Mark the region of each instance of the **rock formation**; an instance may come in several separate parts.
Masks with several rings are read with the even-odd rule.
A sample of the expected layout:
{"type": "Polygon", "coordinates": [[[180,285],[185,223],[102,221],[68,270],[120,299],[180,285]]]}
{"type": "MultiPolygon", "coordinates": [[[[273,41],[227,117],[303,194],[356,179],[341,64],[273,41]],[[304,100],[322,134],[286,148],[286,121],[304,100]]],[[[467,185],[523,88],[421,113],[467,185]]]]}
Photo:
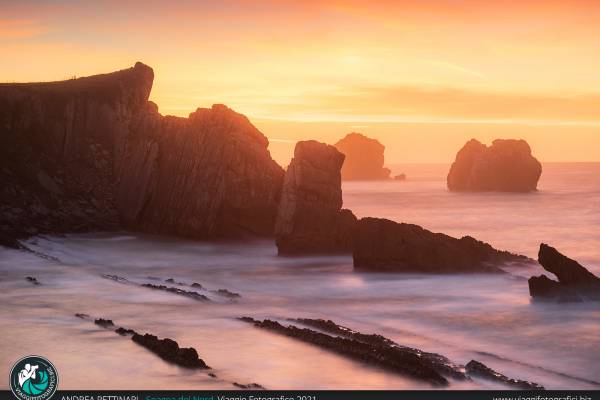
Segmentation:
{"type": "Polygon", "coordinates": [[[247,235],[273,235],[284,171],[269,156],[267,139],[243,116],[219,104],[209,109],[199,109],[186,118],[159,115],[156,105],[148,101],[153,79],[153,69],[139,62],[132,68],[108,74],[50,83],[0,84],[0,178],[4,184],[0,191],[0,243],[18,247],[14,239],[37,234],[119,229],[179,235],[195,238],[236,237],[247,235]]]}
{"type": "Polygon", "coordinates": [[[447,186],[450,191],[491,191],[524,192],[535,191],[542,171],[542,167],[539,161],[532,156],[530,147],[525,140],[504,140],[500,139],[494,140],[491,146],[487,146],[472,138],[457,154],[447,177],[447,186]]]}
{"type": "Polygon", "coordinates": [[[353,260],[355,269],[365,271],[392,272],[445,273],[464,273],[503,272],[497,264],[511,262],[525,262],[529,260],[525,257],[502,251],[497,250],[488,244],[467,236],[457,239],[441,233],[433,233],[417,225],[398,223],[386,219],[372,218],[362,218],[357,223],[354,230],[353,260]]]}
{"type": "Polygon", "coordinates": [[[545,270],[554,274],[558,278],[558,282],[543,275],[531,277],[528,282],[530,294],[533,298],[545,299],[563,301],[573,301],[600,300],[600,278],[597,277],[577,262],[565,256],[552,247],[542,243],[539,250],[538,256],[538,260],[545,270]]]}
{"type": "Polygon", "coordinates": [[[384,154],[385,146],[378,141],[367,137],[359,133],[352,132],[333,145],[346,156],[341,172],[343,180],[384,180],[390,178],[390,170],[384,167],[384,154]]]}
{"type": "Polygon", "coordinates": [[[517,389],[526,390],[544,390],[544,387],[536,383],[528,381],[510,378],[490,368],[484,364],[475,360],[472,360],[464,366],[466,371],[470,376],[475,376],[503,384],[517,389]]]}
{"type": "Polygon", "coordinates": [[[400,345],[382,336],[364,334],[336,324],[332,321],[314,320],[292,320],[318,329],[301,328],[294,325],[283,325],[276,321],[266,319],[262,321],[247,317],[241,317],[240,320],[252,324],[256,327],[264,329],[290,337],[365,363],[402,375],[410,377],[437,386],[448,386],[448,377],[459,380],[467,379],[466,375],[461,371],[459,367],[454,365],[444,356],[434,353],[429,353],[416,349],[400,345]]]}
{"type": "Polygon", "coordinates": [[[272,236],[285,171],[270,158],[267,138],[251,124],[246,117],[233,111],[222,105],[216,105],[209,109],[199,109],[186,118],[159,115],[155,104],[149,103],[146,112],[133,124],[132,132],[125,146],[126,156],[119,167],[122,173],[117,197],[119,212],[125,227],[129,229],[191,237],[233,237],[247,235],[272,236]]]}
{"type": "Polygon", "coordinates": [[[342,210],[342,199],[340,170],[345,157],[335,147],[314,141],[301,141],[296,144],[293,158],[286,172],[276,225],[276,243],[280,255],[286,255],[308,253],[333,253],[350,251],[351,232],[357,218],[348,210],[342,210]]]}

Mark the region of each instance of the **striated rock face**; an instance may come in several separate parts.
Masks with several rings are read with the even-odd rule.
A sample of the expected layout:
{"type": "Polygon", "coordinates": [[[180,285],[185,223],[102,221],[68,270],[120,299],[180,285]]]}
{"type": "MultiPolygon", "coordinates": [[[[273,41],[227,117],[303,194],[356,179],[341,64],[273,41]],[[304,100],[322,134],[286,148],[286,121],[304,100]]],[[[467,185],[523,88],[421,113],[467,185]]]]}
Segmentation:
{"type": "Polygon", "coordinates": [[[219,104],[208,109],[198,109],[188,119],[159,115],[156,105],[148,101],[153,79],[153,69],[139,62],[134,67],[113,73],[59,82],[22,84],[0,84],[0,178],[4,184],[0,191],[0,238],[2,243],[17,247],[14,239],[41,233],[58,233],[121,229],[186,236],[195,238],[234,237],[245,235],[273,235],[284,171],[269,156],[267,139],[243,116],[219,104]]]}
{"type": "Polygon", "coordinates": [[[0,190],[0,236],[21,237],[42,233],[115,229],[118,225],[114,184],[116,177],[114,164],[122,154],[121,150],[133,119],[145,106],[152,86],[153,70],[138,62],[133,68],[112,73],[60,82],[0,85],[0,179],[2,183],[0,190]]]}
{"type": "Polygon", "coordinates": [[[563,255],[554,248],[542,243],[539,250],[538,256],[538,260],[545,270],[554,274],[558,278],[558,282],[543,275],[531,277],[528,282],[529,286],[530,295],[535,298],[563,301],[573,301],[600,300],[600,278],[597,277],[577,262],[563,255]]]}
{"type": "Polygon", "coordinates": [[[367,137],[359,133],[350,133],[333,145],[346,156],[341,172],[343,180],[384,180],[390,178],[390,170],[384,167],[384,154],[385,146],[378,141],[367,137]]]}
{"type": "Polygon", "coordinates": [[[354,266],[355,270],[386,272],[452,273],[460,273],[503,272],[497,265],[501,263],[514,262],[524,262],[529,261],[526,257],[495,249],[488,244],[467,236],[460,239],[454,238],[441,233],[433,233],[417,225],[398,223],[386,219],[372,218],[362,218],[357,223],[354,232],[354,243],[353,254],[354,266]]]}
{"type": "Polygon", "coordinates": [[[457,154],[447,177],[447,186],[450,191],[491,191],[524,192],[535,191],[542,171],[542,167],[539,161],[532,156],[530,147],[525,140],[504,140],[500,139],[494,140],[490,147],[487,146],[472,138],[457,154]]]}
{"type": "Polygon", "coordinates": [[[342,199],[340,170],[345,157],[332,146],[314,141],[301,141],[296,144],[293,158],[286,172],[276,225],[276,242],[279,254],[326,253],[350,252],[351,232],[357,218],[348,210],[342,210],[342,199]]]}
{"type": "Polygon", "coordinates": [[[132,132],[124,147],[125,156],[119,166],[121,177],[117,196],[119,213],[126,228],[154,233],[170,234],[198,238],[223,237],[237,237],[247,235],[273,235],[276,214],[282,187],[284,171],[269,155],[267,138],[251,124],[247,118],[222,105],[215,105],[209,109],[200,108],[186,118],[159,115],[154,103],[148,103],[147,110],[132,124],[132,132]]]}

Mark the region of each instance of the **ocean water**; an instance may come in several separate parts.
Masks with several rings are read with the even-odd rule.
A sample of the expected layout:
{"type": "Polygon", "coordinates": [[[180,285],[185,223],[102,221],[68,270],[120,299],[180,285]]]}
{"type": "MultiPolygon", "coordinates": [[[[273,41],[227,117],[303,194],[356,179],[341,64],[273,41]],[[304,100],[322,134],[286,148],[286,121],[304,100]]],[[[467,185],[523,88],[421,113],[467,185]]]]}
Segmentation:
{"type": "MultiPolygon", "coordinates": [[[[240,315],[258,318],[326,318],[363,332],[383,334],[399,343],[443,354],[459,364],[476,359],[511,377],[531,380],[550,388],[600,388],[600,302],[576,304],[531,303],[526,278],[543,272],[540,266],[515,267],[505,275],[419,275],[354,273],[350,256],[277,258],[275,245],[268,240],[245,243],[206,243],[117,232],[32,238],[25,242],[30,248],[51,258],[0,247],[0,376],[7,376],[12,363],[24,355],[37,354],[47,357],[57,366],[62,389],[233,389],[232,382],[258,383],[270,389],[422,389],[427,385],[356,362],[293,339],[273,334],[236,320],[240,315]],[[218,378],[210,378],[205,371],[189,371],[169,364],[127,339],[74,316],[75,312],[111,319],[118,325],[174,339],[183,347],[193,346],[218,378]],[[115,274],[136,282],[156,282],[148,277],[200,283],[210,290],[223,288],[242,294],[236,302],[204,291],[213,301],[205,303],[170,294],[104,279],[101,274],[115,274]],[[37,277],[42,284],[36,287],[23,279],[29,275],[37,277]]],[[[468,234],[499,247],[534,257],[540,242],[547,242],[600,275],[600,164],[547,164],[536,194],[450,193],[445,190],[446,165],[410,165],[392,166],[395,173],[406,172],[407,182],[344,182],[344,205],[360,216],[379,216],[422,225],[426,228],[458,236],[468,234]]],[[[497,384],[478,379],[471,382],[452,382],[450,388],[499,388],[497,384]]],[[[0,380],[0,387],[6,388],[7,380],[0,380]]]]}

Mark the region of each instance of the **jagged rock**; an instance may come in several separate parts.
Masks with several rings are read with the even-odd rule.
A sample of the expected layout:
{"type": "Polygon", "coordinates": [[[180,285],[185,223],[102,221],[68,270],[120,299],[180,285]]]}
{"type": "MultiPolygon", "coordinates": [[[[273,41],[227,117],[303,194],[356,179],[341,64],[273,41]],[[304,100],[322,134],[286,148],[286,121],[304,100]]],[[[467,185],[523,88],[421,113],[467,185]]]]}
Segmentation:
{"type": "Polygon", "coordinates": [[[199,358],[197,351],[193,348],[180,348],[177,342],[169,338],[159,339],[156,335],[146,334],[142,335],[134,333],[131,339],[135,342],[146,348],[156,354],[164,360],[186,368],[199,369],[210,369],[203,360],[199,358]]]}
{"type": "Polygon", "coordinates": [[[300,318],[291,321],[300,323],[307,326],[312,327],[324,332],[352,339],[374,346],[386,348],[391,348],[404,354],[416,355],[425,364],[427,364],[443,375],[459,380],[463,380],[467,379],[461,367],[451,362],[447,357],[434,353],[425,352],[418,349],[400,345],[390,339],[378,334],[365,334],[337,324],[330,320],[300,318]]]}
{"type": "Polygon", "coordinates": [[[34,234],[126,229],[146,232],[170,234],[195,238],[236,237],[247,235],[272,235],[285,171],[271,159],[267,149],[268,141],[246,118],[222,105],[216,105],[209,109],[200,108],[187,118],[160,115],[155,104],[148,101],[154,75],[151,68],[140,62],[132,68],[108,74],[51,83],[0,84],[0,180],[3,184],[0,194],[0,243],[15,246],[14,240],[34,234]]]}
{"type": "Polygon", "coordinates": [[[83,319],[88,319],[91,317],[87,314],[83,313],[77,313],[74,315],[78,318],[83,319]]]}
{"type": "Polygon", "coordinates": [[[349,252],[351,247],[352,230],[357,218],[348,210],[342,210],[342,199],[340,170],[345,156],[332,146],[314,141],[301,141],[296,144],[294,155],[285,175],[284,185],[276,223],[276,243],[280,255],[311,253],[334,253],[349,252]]]}
{"type": "Polygon", "coordinates": [[[149,104],[146,112],[141,114],[132,127],[132,133],[124,145],[125,156],[120,164],[121,177],[118,194],[118,203],[121,219],[126,228],[154,233],[171,234],[195,238],[228,237],[238,237],[248,235],[272,236],[283,180],[284,171],[269,155],[267,138],[251,124],[247,118],[222,105],[214,105],[211,109],[200,108],[185,118],[159,115],[155,105],[149,104]]]}
{"type": "Polygon", "coordinates": [[[554,274],[558,278],[558,282],[543,275],[531,277],[528,282],[530,295],[534,298],[564,301],[573,301],[600,300],[600,278],[597,277],[577,262],[565,256],[552,247],[542,243],[539,250],[538,256],[538,260],[545,270],[554,274]]]}
{"type": "Polygon", "coordinates": [[[394,180],[403,181],[404,181],[408,178],[407,177],[405,173],[400,173],[402,174],[396,175],[394,176],[394,180]]]}
{"type": "Polygon", "coordinates": [[[457,154],[447,177],[447,186],[450,191],[492,191],[525,192],[537,190],[537,183],[541,175],[542,167],[539,161],[531,155],[531,150],[527,142],[523,140],[504,140],[500,139],[494,140],[491,146],[487,146],[472,138],[457,154]]]}
{"type": "Polygon", "coordinates": [[[157,285],[145,283],[140,285],[140,286],[156,290],[164,291],[186,297],[199,301],[211,301],[208,297],[204,295],[194,291],[188,291],[173,287],[169,287],[164,285],[157,285]]]}
{"type": "Polygon", "coordinates": [[[120,335],[123,336],[132,335],[137,334],[137,332],[131,329],[123,328],[124,327],[120,327],[116,329],[115,328],[115,332],[120,335]]]}
{"type": "Polygon", "coordinates": [[[417,225],[394,222],[386,219],[372,218],[362,218],[356,225],[354,232],[354,243],[353,258],[355,270],[386,272],[454,273],[503,272],[497,264],[511,262],[526,262],[531,261],[526,257],[495,249],[488,244],[467,236],[459,239],[440,233],[433,233],[417,225]]]}
{"type": "MultiPolygon", "coordinates": [[[[276,321],[268,320],[259,321],[249,317],[243,317],[239,319],[255,326],[306,342],[351,358],[360,361],[397,373],[416,379],[427,382],[435,386],[448,386],[448,381],[444,375],[448,376],[449,366],[440,367],[442,360],[448,360],[442,356],[400,346],[393,342],[376,338],[353,331],[343,327],[337,326],[334,333],[342,336],[333,336],[307,328],[300,328],[293,325],[285,326],[276,321]]],[[[465,379],[467,378],[458,368],[450,376],[465,379]]],[[[318,323],[318,328],[324,331],[322,324],[318,323]]],[[[326,328],[337,324],[327,324],[326,328]]],[[[307,320],[303,320],[305,325],[307,320]]]]}
{"type": "Polygon", "coordinates": [[[37,278],[29,276],[28,275],[25,279],[29,282],[33,283],[35,285],[40,285],[40,283],[37,279],[37,278]]]}
{"type": "Polygon", "coordinates": [[[232,385],[239,388],[247,390],[266,390],[262,385],[255,383],[246,384],[242,384],[237,382],[233,382],[232,385]]]}
{"type": "Polygon", "coordinates": [[[114,324],[112,320],[105,319],[101,318],[97,319],[95,319],[94,322],[95,324],[107,329],[110,328],[114,327],[114,324]]]}
{"type": "Polygon", "coordinates": [[[362,134],[353,132],[346,136],[333,145],[346,156],[341,172],[342,180],[384,180],[390,178],[390,170],[384,167],[384,153],[385,147],[379,141],[367,137],[362,134]]]}
{"type": "Polygon", "coordinates": [[[484,378],[492,381],[501,383],[518,389],[529,390],[544,390],[544,387],[536,383],[522,380],[512,379],[488,367],[482,363],[472,359],[465,367],[466,371],[469,375],[484,378]]]}
{"type": "MultiPolygon", "coordinates": [[[[132,335],[131,340],[145,348],[156,354],[164,360],[186,368],[197,369],[210,369],[203,360],[199,358],[197,351],[193,348],[180,348],[177,342],[169,338],[159,339],[156,335],[146,334],[142,335],[131,329],[120,327],[113,331],[122,336],[132,335]]],[[[99,318],[94,320],[95,324],[107,329],[111,329],[115,326],[112,320],[108,319],[99,318]]],[[[79,314],[74,314],[79,317],[86,314],[79,314]]]]}

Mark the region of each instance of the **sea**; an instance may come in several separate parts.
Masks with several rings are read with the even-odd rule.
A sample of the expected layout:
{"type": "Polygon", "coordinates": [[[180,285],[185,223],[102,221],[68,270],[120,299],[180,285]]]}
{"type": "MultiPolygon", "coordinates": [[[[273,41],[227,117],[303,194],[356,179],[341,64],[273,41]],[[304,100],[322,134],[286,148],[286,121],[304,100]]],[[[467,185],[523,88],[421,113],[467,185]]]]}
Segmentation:
{"type": "MultiPolygon", "coordinates": [[[[475,359],[512,378],[530,380],[550,389],[600,389],[600,302],[557,304],[531,301],[526,278],[546,272],[537,264],[509,267],[506,274],[470,275],[373,274],[353,272],[352,256],[278,257],[274,242],[266,240],[243,242],[201,242],[123,232],[99,232],[95,233],[32,237],[24,241],[30,252],[0,248],[0,378],[0,388],[7,389],[11,365],[25,355],[40,355],[52,361],[59,374],[59,389],[234,389],[233,383],[257,383],[268,389],[429,389],[429,385],[356,361],[296,340],[263,330],[239,320],[244,315],[259,319],[323,318],[362,332],[382,334],[400,344],[445,355],[459,365],[475,359]],[[187,370],[168,363],[127,338],[93,324],[93,318],[112,319],[116,325],[176,340],[181,347],[194,347],[212,370],[187,370]],[[143,283],[163,284],[189,290],[192,281],[203,285],[198,291],[212,300],[204,302],[139,286],[143,283]],[[216,293],[220,288],[241,294],[233,299],[216,293]],[[104,278],[105,274],[122,276],[126,283],[104,278]],[[27,276],[36,277],[40,285],[25,280],[27,276]],[[90,319],[77,318],[76,313],[88,314],[90,319]],[[172,277],[174,284],[161,282],[172,277]]],[[[391,165],[394,174],[406,173],[406,181],[343,183],[344,205],[360,217],[371,216],[412,223],[457,237],[471,235],[496,247],[536,258],[540,243],[548,243],[600,276],[600,163],[547,163],[535,193],[452,193],[446,190],[447,164],[391,165]]],[[[449,389],[498,389],[504,386],[482,379],[451,383],[449,389]]]]}

